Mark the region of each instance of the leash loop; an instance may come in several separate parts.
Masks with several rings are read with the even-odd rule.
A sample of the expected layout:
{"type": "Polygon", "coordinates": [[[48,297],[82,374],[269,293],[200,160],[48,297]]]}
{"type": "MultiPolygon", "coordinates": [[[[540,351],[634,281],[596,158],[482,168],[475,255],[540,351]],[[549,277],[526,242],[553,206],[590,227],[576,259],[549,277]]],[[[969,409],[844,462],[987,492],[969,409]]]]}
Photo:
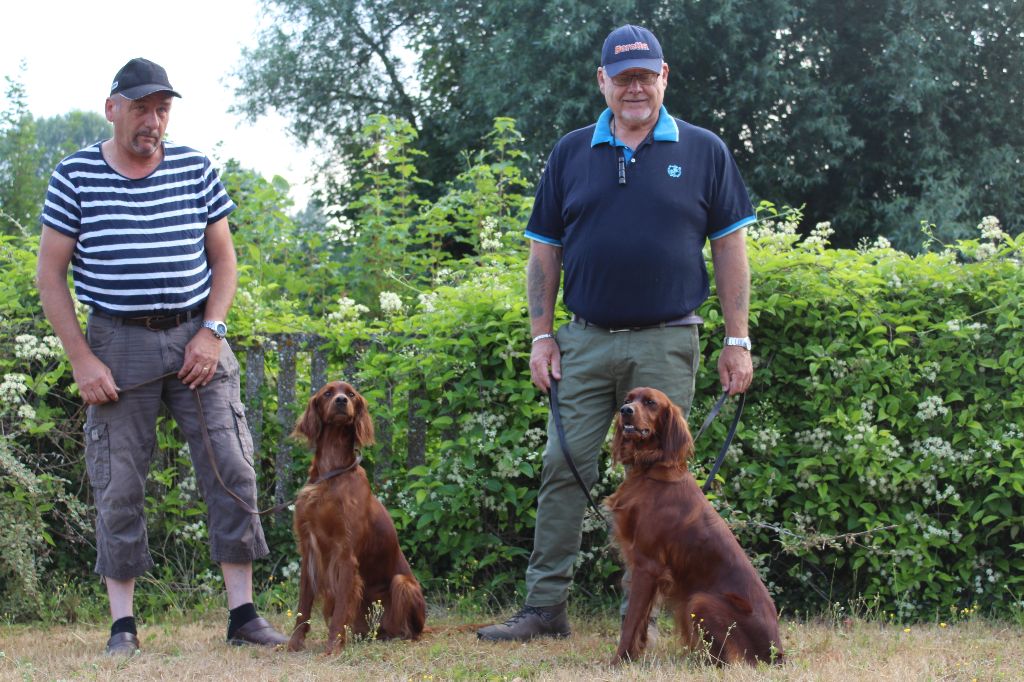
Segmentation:
{"type": "MultiPolygon", "coordinates": [[[[249,513],[261,516],[267,514],[279,512],[292,504],[295,500],[278,504],[261,511],[254,508],[227,486],[220,473],[217,465],[213,446],[211,441],[200,394],[199,389],[191,389],[195,399],[198,418],[205,448],[213,472],[217,481],[242,509],[249,513]]],[[[123,394],[169,377],[178,375],[174,370],[120,390],[119,393],[123,394]]],[[[344,470],[334,470],[320,480],[339,475],[357,466],[362,459],[357,458],[354,464],[344,470]]]]}
{"type": "MultiPolygon", "coordinates": [[[[729,448],[736,434],[745,403],[745,393],[740,393],[733,419],[715,462],[701,489],[706,494],[710,488],[723,462],[729,448]]],[[[694,439],[694,443],[715,418],[728,398],[730,393],[725,391],[706,418],[694,439]]]]}

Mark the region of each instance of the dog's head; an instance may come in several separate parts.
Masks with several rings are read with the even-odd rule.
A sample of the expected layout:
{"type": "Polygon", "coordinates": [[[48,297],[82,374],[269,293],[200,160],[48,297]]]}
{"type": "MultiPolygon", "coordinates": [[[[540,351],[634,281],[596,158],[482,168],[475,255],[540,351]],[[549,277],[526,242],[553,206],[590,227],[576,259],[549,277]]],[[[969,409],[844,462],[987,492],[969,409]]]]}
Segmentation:
{"type": "Polygon", "coordinates": [[[693,454],[693,442],[687,423],[680,410],[663,392],[652,388],[638,387],[629,392],[619,410],[612,446],[612,453],[615,460],[624,464],[651,464],[661,461],[676,463],[684,467],[693,454]]]}
{"type": "Polygon", "coordinates": [[[296,423],[293,435],[305,437],[314,447],[325,430],[335,428],[352,430],[356,447],[374,444],[374,430],[365,399],[348,383],[341,381],[334,381],[326,384],[311,397],[304,412],[296,423]]]}

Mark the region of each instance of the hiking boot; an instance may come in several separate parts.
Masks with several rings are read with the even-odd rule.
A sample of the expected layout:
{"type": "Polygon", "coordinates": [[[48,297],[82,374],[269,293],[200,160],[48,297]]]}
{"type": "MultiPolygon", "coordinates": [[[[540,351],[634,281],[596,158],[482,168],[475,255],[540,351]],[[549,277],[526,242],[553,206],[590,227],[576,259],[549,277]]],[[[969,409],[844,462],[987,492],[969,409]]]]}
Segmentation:
{"type": "Polygon", "coordinates": [[[517,613],[502,624],[491,625],[477,630],[478,639],[489,641],[518,641],[523,642],[542,636],[563,638],[569,636],[571,632],[567,616],[566,601],[560,604],[544,607],[525,606],[517,613]]]}

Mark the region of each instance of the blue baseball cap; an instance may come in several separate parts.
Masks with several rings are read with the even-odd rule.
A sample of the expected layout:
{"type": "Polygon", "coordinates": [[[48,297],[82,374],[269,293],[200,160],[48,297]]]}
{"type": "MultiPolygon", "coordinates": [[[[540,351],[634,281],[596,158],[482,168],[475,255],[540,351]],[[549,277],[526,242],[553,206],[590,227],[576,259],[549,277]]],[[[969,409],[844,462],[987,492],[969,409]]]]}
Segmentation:
{"type": "Polygon", "coordinates": [[[662,49],[658,40],[649,30],[633,25],[625,25],[612,31],[605,39],[602,50],[601,66],[607,76],[613,77],[626,70],[637,68],[660,73],[664,62],[662,49]]]}

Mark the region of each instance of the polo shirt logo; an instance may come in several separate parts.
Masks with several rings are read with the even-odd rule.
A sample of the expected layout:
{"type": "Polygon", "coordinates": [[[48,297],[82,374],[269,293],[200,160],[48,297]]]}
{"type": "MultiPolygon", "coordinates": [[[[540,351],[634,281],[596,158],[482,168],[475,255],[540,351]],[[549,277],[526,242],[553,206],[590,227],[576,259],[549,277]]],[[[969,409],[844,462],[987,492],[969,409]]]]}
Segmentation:
{"type": "Polygon", "coordinates": [[[681,166],[674,164],[670,164],[667,168],[667,173],[670,177],[675,178],[679,178],[682,174],[682,170],[681,166]]]}

